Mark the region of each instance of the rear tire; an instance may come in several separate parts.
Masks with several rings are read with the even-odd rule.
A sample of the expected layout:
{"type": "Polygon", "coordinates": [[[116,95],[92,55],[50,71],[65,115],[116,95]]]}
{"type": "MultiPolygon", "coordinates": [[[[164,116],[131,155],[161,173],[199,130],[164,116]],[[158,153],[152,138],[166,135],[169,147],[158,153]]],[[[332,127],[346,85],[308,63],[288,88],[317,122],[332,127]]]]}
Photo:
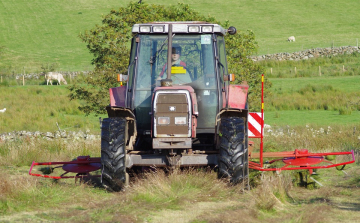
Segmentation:
{"type": "Polygon", "coordinates": [[[128,181],[127,177],[125,161],[126,157],[126,146],[125,141],[126,131],[126,125],[127,123],[125,118],[115,117],[117,118],[108,118],[104,119],[102,123],[101,134],[101,148],[102,180],[102,184],[109,192],[118,191],[122,190],[128,181]]]}
{"type": "Polygon", "coordinates": [[[248,145],[247,126],[247,122],[245,118],[239,117],[226,117],[221,119],[219,130],[219,139],[218,147],[219,151],[218,168],[218,178],[225,178],[229,179],[230,183],[234,185],[248,178],[248,145]]]}

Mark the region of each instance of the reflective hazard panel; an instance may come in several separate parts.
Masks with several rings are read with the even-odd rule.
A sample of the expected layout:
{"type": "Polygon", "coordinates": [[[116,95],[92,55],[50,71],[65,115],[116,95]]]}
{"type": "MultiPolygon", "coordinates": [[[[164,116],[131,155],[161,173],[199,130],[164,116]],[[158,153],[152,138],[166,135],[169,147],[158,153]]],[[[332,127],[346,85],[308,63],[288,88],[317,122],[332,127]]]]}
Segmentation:
{"type": "Polygon", "coordinates": [[[263,124],[264,117],[261,118],[261,113],[259,112],[250,112],[248,116],[248,137],[251,138],[260,138],[261,136],[261,128],[263,128],[262,122],[263,124]]]}

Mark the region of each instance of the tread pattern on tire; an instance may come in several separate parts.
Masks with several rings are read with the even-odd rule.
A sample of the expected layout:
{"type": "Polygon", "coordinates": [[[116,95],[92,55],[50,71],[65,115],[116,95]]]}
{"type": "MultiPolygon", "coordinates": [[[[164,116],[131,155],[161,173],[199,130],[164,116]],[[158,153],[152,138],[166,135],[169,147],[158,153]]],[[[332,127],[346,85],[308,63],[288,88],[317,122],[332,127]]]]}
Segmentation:
{"type": "Polygon", "coordinates": [[[220,142],[219,145],[219,156],[218,165],[219,169],[218,174],[218,178],[228,178],[231,184],[236,184],[242,181],[248,177],[248,159],[247,130],[247,126],[246,119],[241,117],[226,117],[221,119],[221,123],[219,129],[220,132],[219,137],[220,142]]]}
{"type": "Polygon", "coordinates": [[[107,118],[103,119],[101,130],[101,153],[102,175],[102,183],[105,188],[109,191],[119,191],[123,188],[126,181],[126,170],[125,161],[126,151],[125,138],[126,118],[116,117],[114,118],[107,118]]]}

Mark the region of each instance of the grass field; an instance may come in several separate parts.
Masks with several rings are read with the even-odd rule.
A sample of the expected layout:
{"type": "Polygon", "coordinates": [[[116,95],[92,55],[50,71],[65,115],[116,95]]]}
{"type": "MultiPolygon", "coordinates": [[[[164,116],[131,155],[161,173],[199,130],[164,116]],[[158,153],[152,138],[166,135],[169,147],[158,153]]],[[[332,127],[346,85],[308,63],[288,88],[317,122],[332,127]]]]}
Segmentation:
{"type": "Polygon", "coordinates": [[[359,92],[360,89],[358,83],[360,83],[360,76],[333,77],[330,78],[325,76],[326,77],[316,77],[306,78],[308,77],[300,78],[272,78],[268,79],[273,83],[271,91],[275,92],[280,91],[283,93],[289,93],[297,91],[309,85],[314,85],[327,86],[331,85],[334,89],[343,91],[344,92],[359,92]]]}
{"type": "Polygon", "coordinates": [[[15,131],[20,131],[24,130],[29,131],[39,131],[44,132],[48,131],[53,132],[58,130],[57,123],[62,130],[73,131],[78,131],[80,130],[84,132],[87,130],[98,133],[100,132],[99,121],[99,117],[91,116],[86,117],[78,108],[80,101],[69,101],[68,95],[70,91],[64,86],[30,85],[27,86],[0,87],[0,91],[1,99],[0,106],[7,109],[5,113],[1,113],[0,126],[0,133],[15,131]]]}
{"type": "MultiPolygon", "coordinates": [[[[28,175],[29,165],[32,161],[59,161],[70,160],[79,155],[99,156],[100,141],[87,141],[65,142],[61,140],[55,140],[28,139],[0,143],[0,218],[0,222],[22,222],[26,221],[37,222],[131,222],[240,222],[261,222],[265,221],[272,222],[356,222],[360,215],[359,195],[360,172],[359,163],[347,166],[345,171],[338,171],[334,168],[318,170],[314,176],[321,185],[316,189],[312,190],[296,186],[294,179],[296,172],[290,171],[283,171],[280,175],[270,172],[266,172],[262,175],[252,172],[251,191],[243,190],[243,185],[230,186],[224,181],[218,180],[215,172],[209,169],[189,169],[181,171],[177,169],[166,173],[159,169],[143,175],[136,175],[131,181],[125,192],[109,193],[99,186],[99,179],[95,178],[91,179],[85,178],[82,184],[71,179],[53,180],[45,178],[39,178],[28,175]]],[[[282,137],[271,135],[267,136],[265,142],[267,147],[285,150],[290,146],[294,148],[309,148],[315,152],[324,145],[330,145],[337,150],[343,149],[348,150],[356,147],[356,138],[353,137],[352,130],[335,128],[330,132],[312,138],[313,132],[303,128],[295,130],[298,135],[297,140],[290,140],[294,137],[285,132],[282,137]]],[[[57,168],[53,174],[61,174],[61,169],[57,168]]],[[[33,172],[42,173],[37,166],[33,172]]]]}
{"type": "MultiPolygon", "coordinates": [[[[182,222],[200,223],[223,222],[357,222],[360,218],[360,160],[360,96],[359,55],[302,61],[271,61],[261,62],[272,85],[265,99],[265,123],[272,126],[271,131],[266,129],[264,144],[265,151],[292,151],[297,148],[306,148],[313,152],[334,151],[355,151],[357,162],[340,171],[335,168],[318,170],[314,177],[324,186],[311,190],[296,186],[293,171],[284,171],[278,174],[268,172],[263,174],[251,172],[251,191],[243,191],[243,185],[230,186],[225,182],[217,179],[215,171],[207,169],[194,169],[170,171],[166,174],[160,170],[133,178],[126,192],[108,193],[100,187],[98,179],[92,179],[86,183],[70,180],[54,180],[29,176],[28,171],[32,161],[69,161],[80,155],[100,156],[101,143],[99,139],[74,141],[22,138],[11,141],[0,141],[0,222],[182,222]],[[319,66],[322,72],[320,77],[319,66]]],[[[0,133],[25,130],[30,131],[53,132],[58,130],[57,123],[62,130],[100,132],[99,117],[86,116],[77,109],[82,101],[68,101],[69,90],[65,86],[46,86],[43,80],[27,80],[26,87],[10,73],[41,72],[41,67],[56,64],[58,70],[78,71],[91,69],[91,56],[78,37],[79,33],[89,29],[100,23],[102,14],[106,14],[113,8],[126,5],[129,1],[103,1],[85,0],[79,1],[41,0],[0,0],[0,53],[0,57],[0,74],[7,74],[7,79],[0,83],[0,109],[7,108],[6,113],[0,113],[0,133]]],[[[210,14],[222,21],[228,20],[240,30],[253,29],[260,47],[258,54],[298,51],[309,48],[349,45],[358,45],[357,40],[360,36],[360,24],[357,19],[360,6],[357,0],[339,1],[311,0],[289,1],[282,0],[226,1],[200,1],[178,0],[205,14],[210,14]],[[289,44],[286,40],[289,35],[296,35],[296,42],[289,44]]],[[[169,5],[177,3],[163,0],[145,2],[169,5]]],[[[259,139],[255,141],[258,150],[259,139]]]]}
{"type": "Polygon", "coordinates": [[[285,110],[283,111],[266,111],[264,115],[266,124],[278,126],[303,126],[308,125],[325,126],[342,125],[346,125],[350,127],[359,124],[360,111],[355,111],[348,115],[340,115],[338,111],[313,110],[307,111],[309,110],[285,110]]]}
{"type": "MultiPolygon", "coordinates": [[[[126,5],[129,1],[116,1],[112,0],[101,2],[92,0],[74,1],[66,0],[62,1],[38,0],[31,1],[19,0],[0,0],[0,46],[5,47],[5,53],[0,60],[0,72],[7,73],[22,73],[39,72],[42,65],[57,64],[57,70],[76,71],[91,70],[91,56],[78,36],[82,32],[90,29],[101,22],[101,15],[107,14],[111,10],[126,5]]],[[[270,1],[257,0],[229,1],[225,4],[221,1],[200,1],[180,0],[176,2],[171,2],[163,0],[146,1],[150,3],[169,5],[179,2],[188,4],[194,9],[205,15],[215,16],[220,21],[228,20],[240,30],[254,30],[259,47],[258,55],[270,53],[287,52],[293,52],[311,48],[322,47],[357,45],[357,41],[360,37],[360,25],[358,21],[358,13],[360,6],[357,0],[335,1],[318,0],[314,1],[307,0],[295,1],[278,0],[270,1]],[[292,43],[285,42],[290,35],[296,36],[296,42],[292,43]]]]}
{"type": "MultiPolygon", "coordinates": [[[[360,93],[359,88],[360,76],[327,76],[323,76],[292,78],[268,78],[272,85],[265,98],[265,123],[271,125],[284,126],[288,125],[293,126],[303,126],[306,124],[312,124],[326,127],[330,125],[351,125],[359,122],[360,100],[360,93]]],[[[43,80],[37,80],[27,81],[26,83],[31,85],[22,86],[22,81],[4,79],[10,86],[4,85],[0,85],[0,94],[2,97],[0,103],[0,109],[7,108],[6,112],[1,114],[0,125],[0,133],[15,131],[57,131],[57,122],[61,129],[72,131],[82,130],[83,131],[90,130],[95,133],[100,133],[99,122],[99,117],[91,116],[85,117],[83,113],[77,109],[83,103],[79,101],[69,101],[68,95],[69,91],[65,85],[59,86],[47,86],[43,80]]],[[[249,106],[252,108],[260,108],[260,99],[249,106]]],[[[78,81],[73,78],[73,82],[78,81]]],[[[315,70],[316,65],[313,66],[315,70]]]]}

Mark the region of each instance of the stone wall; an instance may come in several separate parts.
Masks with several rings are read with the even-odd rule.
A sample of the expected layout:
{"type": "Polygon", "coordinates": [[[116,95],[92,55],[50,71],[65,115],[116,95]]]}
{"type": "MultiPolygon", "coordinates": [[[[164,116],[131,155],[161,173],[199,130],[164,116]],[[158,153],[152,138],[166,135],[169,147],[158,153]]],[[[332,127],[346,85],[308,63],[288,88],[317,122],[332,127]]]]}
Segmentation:
{"type": "Polygon", "coordinates": [[[78,140],[100,140],[100,135],[90,134],[90,131],[82,132],[84,131],[77,131],[79,132],[60,130],[62,131],[50,132],[43,132],[35,131],[37,132],[21,131],[15,131],[7,133],[4,133],[0,134],[0,142],[19,140],[23,139],[36,138],[41,138],[49,140],[59,139],[75,141],[78,140]]]}
{"type": "Polygon", "coordinates": [[[318,48],[306,50],[298,52],[290,53],[282,53],[270,54],[259,56],[253,56],[250,58],[254,61],[271,60],[280,60],[278,61],[287,60],[306,60],[306,59],[319,57],[334,56],[344,54],[351,54],[355,52],[360,52],[360,47],[354,46],[343,46],[345,47],[331,48],[318,48]]]}

